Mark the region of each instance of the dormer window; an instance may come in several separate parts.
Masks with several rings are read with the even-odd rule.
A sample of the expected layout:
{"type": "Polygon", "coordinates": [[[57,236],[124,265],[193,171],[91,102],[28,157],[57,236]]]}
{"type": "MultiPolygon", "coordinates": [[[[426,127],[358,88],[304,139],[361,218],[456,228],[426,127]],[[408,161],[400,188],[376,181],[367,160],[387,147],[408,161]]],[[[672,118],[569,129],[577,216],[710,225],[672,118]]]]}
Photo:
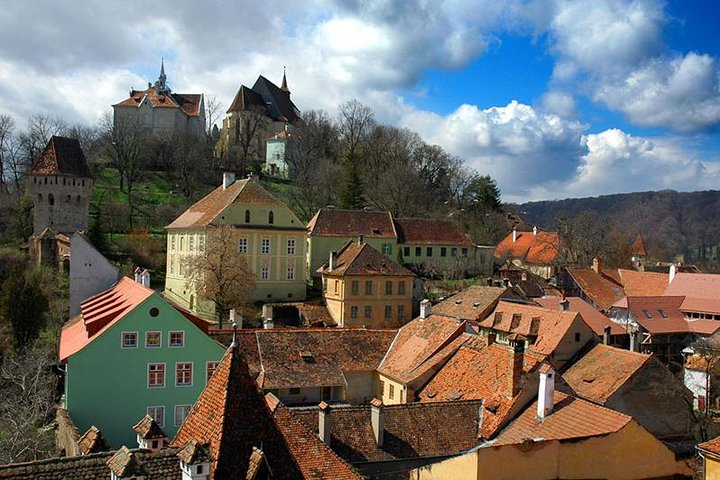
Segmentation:
{"type": "Polygon", "coordinates": [[[647,319],[651,319],[652,317],[652,316],[648,310],[644,309],[643,308],[643,313],[646,317],[647,319]]]}

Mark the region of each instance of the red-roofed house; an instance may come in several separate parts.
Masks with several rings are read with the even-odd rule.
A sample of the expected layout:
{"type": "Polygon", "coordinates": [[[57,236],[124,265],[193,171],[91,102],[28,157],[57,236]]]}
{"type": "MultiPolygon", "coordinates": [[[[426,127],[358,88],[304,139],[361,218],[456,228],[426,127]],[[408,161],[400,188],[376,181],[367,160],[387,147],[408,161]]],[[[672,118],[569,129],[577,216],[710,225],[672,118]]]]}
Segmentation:
{"type": "Polygon", "coordinates": [[[667,296],[685,296],[680,308],[686,317],[690,319],[720,320],[720,274],[707,274],[676,272],[671,268],[669,283],[662,295],[667,296]]]}
{"type": "Polygon", "coordinates": [[[578,312],[583,320],[593,331],[598,338],[603,338],[608,327],[610,336],[609,341],[610,345],[623,346],[627,346],[629,342],[628,337],[628,333],[623,326],[618,323],[612,321],[581,298],[577,297],[567,297],[564,299],[560,297],[544,297],[535,299],[538,304],[543,307],[552,310],[564,310],[578,312]]]}
{"type": "Polygon", "coordinates": [[[546,231],[533,227],[532,232],[519,231],[515,228],[508,236],[499,243],[495,250],[494,257],[503,260],[509,260],[517,266],[524,268],[545,279],[549,279],[555,275],[556,270],[554,262],[559,252],[560,242],[558,233],[546,231]]]}

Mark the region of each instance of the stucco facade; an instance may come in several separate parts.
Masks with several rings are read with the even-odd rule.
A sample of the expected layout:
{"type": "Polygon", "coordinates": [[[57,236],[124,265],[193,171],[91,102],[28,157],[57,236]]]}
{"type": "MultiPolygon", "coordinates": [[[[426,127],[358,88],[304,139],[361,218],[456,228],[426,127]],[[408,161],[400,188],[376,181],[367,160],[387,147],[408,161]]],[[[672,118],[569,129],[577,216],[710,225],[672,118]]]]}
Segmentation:
{"type": "MultiPolygon", "coordinates": [[[[318,286],[321,276],[317,271],[322,265],[328,261],[330,252],[338,250],[350,240],[357,239],[355,235],[349,234],[346,236],[323,236],[311,234],[307,236],[307,256],[306,260],[308,267],[308,273],[313,277],[317,278],[318,286]]],[[[392,260],[397,261],[398,255],[398,249],[397,238],[379,238],[364,235],[363,241],[392,260]]]]}
{"type": "Polygon", "coordinates": [[[108,289],[119,280],[121,276],[119,270],[115,267],[84,238],[79,235],[73,235],[70,239],[72,255],[70,259],[70,272],[69,292],[70,318],[74,317],[80,313],[80,305],[82,301],[100,292],[108,289]]]}

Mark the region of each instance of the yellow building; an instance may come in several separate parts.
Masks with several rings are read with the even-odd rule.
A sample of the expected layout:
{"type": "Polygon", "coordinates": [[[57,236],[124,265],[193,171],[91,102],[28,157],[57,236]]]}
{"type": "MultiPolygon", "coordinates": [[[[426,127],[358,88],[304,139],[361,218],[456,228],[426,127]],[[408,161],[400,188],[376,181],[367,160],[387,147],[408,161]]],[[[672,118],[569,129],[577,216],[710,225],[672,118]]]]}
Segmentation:
{"type": "Polygon", "coordinates": [[[305,229],[303,224],[287,206],[260,186],[257,176],[235,182],[233,174],[225,173],[223,184],[188,209],[167,227],[167,266],[165,291],[168,298],[206,318],[214,318],[215,306],[209,302],[198,301],[196,290],[188,282],[185,259],[192,255],[202,255],[205,251],[208,229],[216,226],[229,225],[237,228],[240,235],[237,248],[247,256],[249,266],[255,275],[255,287],[249,300],[266,302],[294,300],[304,300],[306,295],[305,246],[305,229]]]}
{"type": "Polygon", "coordinates": [[[388,327],[394,328],[402,326],[412,317],[412,298],[414,274],[368,245],[361,238],[357,241],[348,241],[339,251],[330,253],[328,262],[317,271],[322,275],[325,302],[332,318],[341,327],[349,326],[388,327]]]}
{"type": "Polygon", "coordinates": [[[703,461],[702,473],[703,472],[702,480],[720,480],[720,436],[709,441],[700,444],[696,447],[699,454],[703,461]]]}

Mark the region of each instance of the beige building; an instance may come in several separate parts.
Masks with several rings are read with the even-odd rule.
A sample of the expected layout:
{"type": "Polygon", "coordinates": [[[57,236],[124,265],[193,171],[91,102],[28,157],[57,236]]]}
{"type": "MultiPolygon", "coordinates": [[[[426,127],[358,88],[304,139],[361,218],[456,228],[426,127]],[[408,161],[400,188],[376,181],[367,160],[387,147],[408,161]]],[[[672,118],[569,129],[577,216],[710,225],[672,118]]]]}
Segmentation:
{"type": "Polygon", "coordinates": [[[324,298],[329,312],[333,319],[339,326],[398,327],[406,323],[412,316],[412,301],[414,274],[376,250],[360,238],[356,241],[348,241],[339,251],[330,253],[328,262],[317,271],[322,275],[324,298]]]}
{"type": "Polygon", "coordinates": [[[204,253],[209,229],[217,226],[230,225],[237,229],[240,235],[237,247],[240,252],[246,254],[249,266],[255,275],[255,286],[249,300],[259,302],[288,301],[302,300],[306,297],[305,270],[305,229],[302,223],[288,207],[274,196],[262,188],[256,176],[235,182],[233,174],[225,173],[223,184],[188,209],[167,227],[167,264],[165,294],[172,300],[206,318],[214,318],[216,308],[209,302],[199,301],[194,285],[188,285],[188,273],[185,266],[187,257],[204,253]]]}

